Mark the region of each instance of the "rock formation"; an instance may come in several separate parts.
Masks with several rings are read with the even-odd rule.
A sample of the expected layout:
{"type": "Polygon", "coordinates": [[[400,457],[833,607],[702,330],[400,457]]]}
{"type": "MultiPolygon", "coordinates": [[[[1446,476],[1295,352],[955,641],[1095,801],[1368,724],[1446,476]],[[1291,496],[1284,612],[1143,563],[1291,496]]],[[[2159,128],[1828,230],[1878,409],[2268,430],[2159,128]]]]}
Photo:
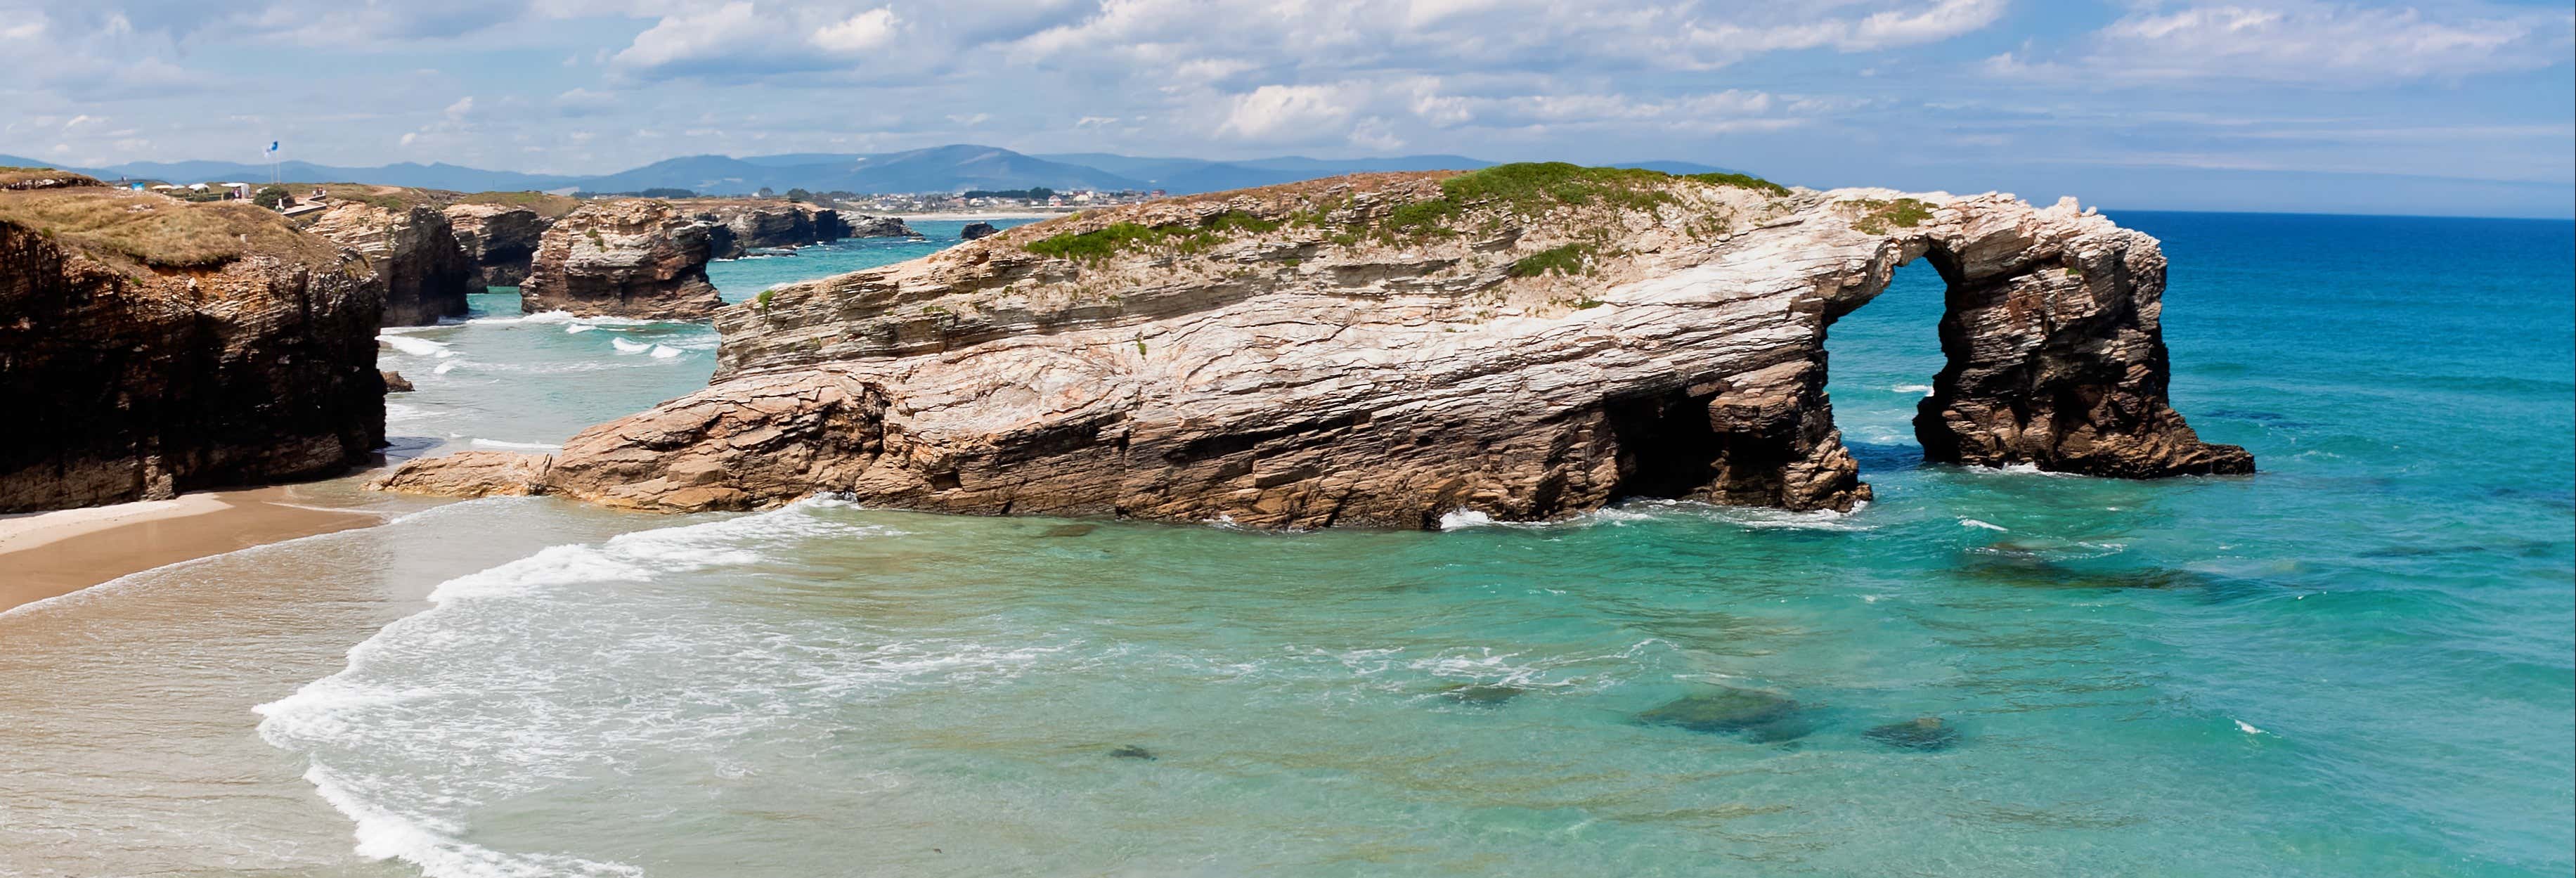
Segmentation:
{"type": "Polygon", "coordinates": [[[1001,230],[987,222],[974,222],[962,228],[960,234],[962,239],[971,241],[997,234],[1001,230]]]}
{"type": "Polygon", "coordinates": [[[775,200],[724,199],[678,202],[680,206],[702,220],[725,228],[731,235],[729,243],[719,234],[714,259],[738,258],[753,248],[797,247],[855,237],[909,237],[915,234],[900,218],[857,215],[854,222],[836,210],[806,203],[775,200]]]}
{"type": "Polygon", "coordinates": [[[14,420],[7,441],[0,441],[0,513],[166,498],[182,491],[327,475],[368,459],[383,435],[383,387],[375,363],[385,287],[360,259],[329,240],[295,230],[284,218],[246,202],[194,203],[91,185],[0,193],[0,404],[14,420]]]}
{"type": "Polygon", "coordinates": [[[478,287],[517,287],[529,273],[532,259],[551,220],[534,207],[505,204],[463,203],[449,206],[443,211],[452,224],[456,238],[474,266],[471,284],[478,287]]]}
{"type": "Polygon", "coordinates": [[[348,201],[336,204],[313,219],[308,230],[351,249],[385,280],[384,326],[430,325],[443,317],[462,316],[468,309],[467,293],[481,291],[471,283],[474,265],[454,234],[448,217],[435,207],[424,205],[393,209],[370,202],[348,201]]]}
{"type": "Polygon", "coordinates": [[[545,231],[521,289],[523,310],[531,313],[560,310],[583,316],[612,316],[672,320],[706,320],[723,304],[705,272],[714,244],[714,224],[689,216],[667,202],[639,199],[591,203],[557,220],[545,231]]]}
{"type": "Polygon", "coordinates": [[[1011,230],[922,259],[779,289],[721,314],[719,368],[710,388],[581,433],[542,466],[541,491],[624,507],[668,510],[747,509],[830,490],[872,505],[958,512],[1222,520],[1263,527],[1432,526],[1459,509],[1508,520],[1553,519],[1632,496],[1845,511],[1871,496],[1831,420],[1824,341],[1832,322],[1881,293],[1898,265],[1926,257],[1951,286],[1939,333],[1949,358],[1916,422],[1927,456],[1936,461],[2132,477],[2251,472],[2243,449],[2202,443],[2169,406],[2159,321],[2165,262],[2154,240],[2065,201],[2043,210],[2006,195],[1790,190],[1742,177],[1514,164],[1475,172],[1361,175],[1107,209],[1011,230]]]}

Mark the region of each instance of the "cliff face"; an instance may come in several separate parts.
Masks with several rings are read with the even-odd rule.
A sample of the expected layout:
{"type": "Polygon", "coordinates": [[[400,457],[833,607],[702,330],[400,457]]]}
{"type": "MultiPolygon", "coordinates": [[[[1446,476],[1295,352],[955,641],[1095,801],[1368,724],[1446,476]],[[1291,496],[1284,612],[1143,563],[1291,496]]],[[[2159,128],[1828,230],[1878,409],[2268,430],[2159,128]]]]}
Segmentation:
{"type": "Polygon", "coordinates": [[[192,205],[157,196],[91,188],[0,194],[0,405],[14,419],[8,441],[0,442],[0,513],[166,498],[180,491],[325,475],[367,460],[383,435],[383,385],[374,364],[385,287],[363,262],[325,239],[296,231],[280,217],[244,202],[192,205]]]}
{"type": "Polygon", "coordinates": [[[458,242],[474,268],[468,284],[477,287],[518,287],[529,273],[532,259],[551,220],[534,208],[516,205],[467,203],[448,206],[444,211],[452,226],[458,242]]]}
{"type": "Polygon", "coordinates": [[[308,230],[350,248],[385,282],[384,326],[434,325],[441,317],[461,316],[468,310],[467,293],[481,291],[471,281],[475,266],[453,232],[448,217],[436,208],[424,205],[395,210],[364,202],[343,202],[316,216],[308,230]]]}
{"type": "Polygon", "coordinates": [[[751,248],[795,247],[853,237],[908,237],[914,234],[899,218],[863,216],[847,218],[837,210],[800,202],[726,200],[679,202],[680,207],[706,222],[724,227],[731,239],[717,235],[714,259],[738,258],[751,248]]]}
{"type": "Polygon", "coordinates": [[[521,288],[523,309],[529,313],[561,310],[584,316],[620,316],[651,319],[706,320],[723,304],[704,272],[716,241],[715,225],[685,214],[667,202],[638,199],[591,203],[555,221],[544,233],[521,288]]]}
{"type": "Polygon", "coordinates": [[[709,389],[580,434],[543,465],[534,489],[620,506],[681,510],[755,507],[831,490],[869,504],[961,512],[1120,516],[1300,527],[1352,524],[1423,528],[1462,508],[1504,519],[1547,519],[1638,496],[1847,511],[1871,495],[1832,423],[1823,340],[1832,321],[1876,297],[1898,265],[1926,257],[1952,284],[1939,332],[1949,359],[1916,425],[1932,460],[2131,477],[2252,471],[2242,449],[2202,443],[2167,404],[2159,321],[2165,263],[2153,239],[2063,202],[2042,210],[2007,196],[1853,190],[1794,192],[1751,180],[1547,166],[1507,166],[1468,174],[1365,175],[1111,209],[1007,231],[917,261],[789,287],[721,314],[720,370],[709,389]]]}

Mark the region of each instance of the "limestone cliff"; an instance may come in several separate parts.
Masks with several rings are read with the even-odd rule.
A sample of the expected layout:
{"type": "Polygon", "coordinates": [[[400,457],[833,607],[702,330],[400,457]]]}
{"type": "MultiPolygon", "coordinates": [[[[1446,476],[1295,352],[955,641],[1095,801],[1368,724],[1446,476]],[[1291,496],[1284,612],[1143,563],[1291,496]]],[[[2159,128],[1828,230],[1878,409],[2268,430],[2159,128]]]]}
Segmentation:
{"type": "Polygon", "coordinates": [[[730,232],[730,242],[719,236],[713,259],[739,258],[752,248],[795,247],[853,237],[908,237],[914,234],[899,218],[864,216],[849,217],[832,208],[785,200],[705,199],[675,202],[680,208],[709,223],[720,225],[730,232]]]}
{"type": "Polygon", "coordinates": [[[448,206],[444,211],[452,226],[457,240],[473,266],[474,273],[468,282],[475,287],[515,287],[520,285],[530,271],[531,262],[545,231],[553,219],[532,206],[511,204],[461,203],[448,206]]]}
{"type": "Polygon", "coordinates": [[[277,215],[244,202],[190,204],[156,195],[87,186],[0,193],[0,406],[13,418],[8,440],[0,443],[0,513],[162,498],[188,490],[325,475],[365,460],[383,438],[383,385],[374,362],[385,287],[363,261],[327,239],[297,231],[277,215]]]}
{"type": "Polygon", "coordinates": [[[621,506],[674,510],[750,508],[829,490],[875,505],[989,514],[1109,515],[1295,528],[1345,524],[1424,527],[1461,508],[1513,520],[1551,519],[1633,496],[1843,511],[1871,496],[1832,423],[1823,340],[1832,322],[1882,292],[1896,266],[1926,257],[1951,284],[1939,333],[1948,357],[1916,426],[1932,460],[2132,477],[2251,472],[2244,450],[2202,443],[2169,406],[2159,321],[2165,262],[2154,240],[2066,202],[2042,209],[2003,195],[1789,190],[1748,178],[1515,164],[1476,172],[1363,175],[1115,208],[1006,231],[920,260],[784,288],[719,314],[720,368],[710,388],[575,436],[554,459],[529,464],[536,490],[621,506]]]}
{"type": "Polygon", "coordinates": [[[445,317],[461,316],[468,311],[467,293],[481,291],[471,283],[475,266],[459,242],[446,215],[433,206],[389,207],[369,202],[348,201],[337,204],[315,217],[306,229],[355,251],[366,267],[381,276],[385,285],[384,326],[430,325],[445,317]]]}
{"type": "Polygon", "coordinates": [[[521,285],[523,310],[533,313],[560,310],[584,316],[614,316],[674,320],[707,320],[723,304],[704,271],[715,245],[717,225],[686,214],[667,202],[639,198],[588,204],[554,222],[541,237],[529,274],[521,285]]]}

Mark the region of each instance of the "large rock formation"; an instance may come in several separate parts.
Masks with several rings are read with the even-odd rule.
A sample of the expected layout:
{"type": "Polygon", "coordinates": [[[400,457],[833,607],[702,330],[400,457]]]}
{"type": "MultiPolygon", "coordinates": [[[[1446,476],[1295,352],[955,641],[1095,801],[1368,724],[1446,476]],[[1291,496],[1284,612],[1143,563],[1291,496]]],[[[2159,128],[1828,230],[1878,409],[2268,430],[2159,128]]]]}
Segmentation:
{"type": "Polygon", "coordinates": [[[461,316],[468,311],[467,293],[481,290],[471,282],[475,267],[452,230],[448,217],[433,206],[386,207],[375,203],[350,201],[337,204],[315,217],[307,229],[351,249],[385,281],[384,326],[430,325],[445,317],[461,316]]]}
{"type": "Polygon", "coordinates": [[[295,230],[284,218],[245,202],[195,203],[94,186],[0,193],[0,406],[14,422],[0,448],[0,513],[163,498],[188,490],[325,475],[366,460],[383,439],[383,386],[374,362],[385,288],[364,262],[331,241],[295,230]]]}
{"type": "Polygon", "coordinates": [[[471,284],[478,287],[517,287],[529,273],[533,257],[551,220],[534,207],[513,204],[461,203],[446,207],[444,212],[452,224],[456,238],[474,266],[471,284]]]}
{"type": "Polygon", "coordinates": [[[685,321],[709,319],[723,304],[704,271],[716,243],[712,229],[724,228],[688,215],[667,202],[639,199],[591,203],[555,221],[544,234],[522,286],[522,309],[530,313],[560,310],[583,316],[614,316],[685,321]]]}
{"type": "Polygon", "coordinates": [[[538,490],[619,506],[671,510],[751,508],[830,490],[872,505],[990,514],[1106,515],[1288,527],[1358,524],[1426,528],[1457,509],[1517,520],[1548,519],[1638,496],[1844,511],[1871,496],[1831,421],[1824,342],[1830,324],[1882,292],[1897,265],[1927,257],[1951,284],[1939,332],[1949,358],[1916,425],[1932,460],[2130,477],[2251,472],[2243,449],[2202,443],[2167,404],[2159,317],[2165,262],[2154,240],[2064,201],[2042,210],[2005,195],[1789,190],[1746,178],[1519,165],[1474,172],[1365,175],[1107,209],[1009,231],[911,262],[783,288],[720,315],[720,368],[710,388],[576,436],[542,468],[538,490]]]}
{"type": "Polygon", "coordinates": [[[704,221],[722,226],[731,233],[729,241],[719,234],[714,259],[738,258],[752,248],[797,247],[855,237],[909,237],[915,234],[900,218],[862,215],[847,219],[837,210],[807,203],[778,200],[725,199],[679,202],[680,206],[704,221]]]}

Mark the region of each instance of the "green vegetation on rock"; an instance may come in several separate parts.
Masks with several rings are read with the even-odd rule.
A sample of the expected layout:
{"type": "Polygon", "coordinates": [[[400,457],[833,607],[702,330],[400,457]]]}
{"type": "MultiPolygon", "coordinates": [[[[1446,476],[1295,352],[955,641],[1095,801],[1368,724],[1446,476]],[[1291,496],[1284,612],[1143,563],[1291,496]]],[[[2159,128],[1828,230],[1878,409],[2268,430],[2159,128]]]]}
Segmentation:
{"type": "Polygon", "coordinates": [[[1869,212],[1852,223],[1854,229],[1870,234],[1885,234],[1895,227],[1915,227],[1931,217],[1934,209],[1932,205],[1914,198],[1901,198],[1893,201],[1870,199],[1851,202],[1865,208],[1869,212]]]}
{"type": "Polygon", "coordinates": [[[1282,227],[1282,221],[1264,219],[1244,211],[1228,211],[1207,219],[1195,226],[1180,224],[1148,226],[1130,222],[1118,222],[1102,228],[1080,233],[1063,233],[1027,243],[1023,248],[1035,254],[1086,262],[1102,261],[1121,252],[1170,246],[1182,253],[1201,252],[1237,233],[1267,233],[1282,227]]]}
{"type": "Polygon", "coordinates": [[[1571,243],[1540,251],[1514,262],[1508,271],[1512,277],[1533,277],[1551,273],[1574,275],[1591,273],[1587,262],[1597,249],[1590,243],[1571,243]]]}

